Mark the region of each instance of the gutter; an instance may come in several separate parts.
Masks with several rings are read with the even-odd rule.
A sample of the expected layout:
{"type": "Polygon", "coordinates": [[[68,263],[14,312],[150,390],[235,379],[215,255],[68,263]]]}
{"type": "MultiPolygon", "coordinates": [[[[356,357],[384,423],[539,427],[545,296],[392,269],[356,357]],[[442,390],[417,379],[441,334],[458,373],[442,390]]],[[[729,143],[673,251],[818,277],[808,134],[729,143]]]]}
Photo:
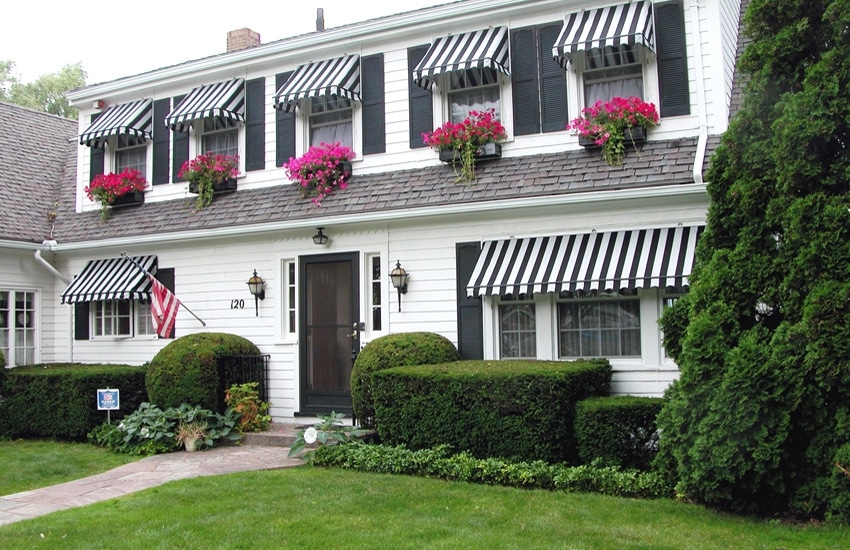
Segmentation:
{"type": "Polygon", "coordinates": [[[56,252],[97,249],[114,246],[155,245],[172,242],[186,242],[237,236],[243,238],[248,235],[307,229],[312,231],[319,226],[338,226],[346,224],[356,224],[399,221],[455,215],[496,212],[507,209],[528,208],[539,208],[580,205],[614,201],[655,199],[666,200],[679,197],[706,196],[705,184],[699,183],[683,183],[647,188],[635,188],[578,193],[555,196],[542,196],[519,199],[496,200],[469,204],[455,204],[350,214],[338,216],[311,217],[294,221],[280,221],[249,225],[229,226],[199,231],[186,231],[90,241],[83,241],[58,244],[54,241],[49,243],[49,250],[56,252]]]}
{"type": "MultiPolygon", "coordinates": [[[[60,272],[51,264],[45,259],[41,255],[41,249],[39,249],[34,252],[34,256],[35,260],[43,266],[56,277],[63,281],[66,284],[70,284],[71,280],[66,277],[60,272]]],[[[55,241],[51,242],[55,245],[55,241]]]]}
{"type": "Polygon", "coordinates": [[[694,39],[694,50],[697,103],[699,122],[699,130],[697,147],[694,161],[693,174],[694,182],[698,184],[704,184],[703,172],[705,164],[708,134],[707,123],[707,116],[705,106],[704,70],[702,64],[703,56],[701,39],[700,16],[700,9],[705,7],[704,0],[699,0],[691,3],[690,8],[693,30],[692,35],[694,39]]]}

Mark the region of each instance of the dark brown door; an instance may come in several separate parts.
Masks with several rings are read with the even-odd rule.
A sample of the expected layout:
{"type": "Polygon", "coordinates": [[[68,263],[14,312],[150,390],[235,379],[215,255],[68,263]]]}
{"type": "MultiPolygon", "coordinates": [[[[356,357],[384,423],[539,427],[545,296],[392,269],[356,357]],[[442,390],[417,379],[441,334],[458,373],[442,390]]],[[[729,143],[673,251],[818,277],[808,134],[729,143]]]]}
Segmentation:
{"type": "Polygon", "coordinates": [[[358,321],[359,299],[357,275],[359,271],[357,253],[304,257],[301,261],[300,347],[301,365],[301,413],[352,412],[350,388],[350,380],[353,358],[359,348],[359,332],[354,329],[358,321]]]}

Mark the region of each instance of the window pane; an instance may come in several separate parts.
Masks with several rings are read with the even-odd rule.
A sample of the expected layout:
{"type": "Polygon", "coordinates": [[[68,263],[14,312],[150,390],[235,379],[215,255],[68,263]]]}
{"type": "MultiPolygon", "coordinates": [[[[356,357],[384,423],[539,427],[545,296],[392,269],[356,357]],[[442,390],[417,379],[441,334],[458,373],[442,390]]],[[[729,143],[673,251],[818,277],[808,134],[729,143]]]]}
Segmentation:
{"type": "Polygon", "coordinates": [[[116,151],[116,173],[120,173],[126,169],[131,169],[136,170],[141,174],[143,178],[146,177],[146,146],[142,146],[120,149],[116,151]]]}
{"type": "Polygon", "coordinates": [[[494,109],[497,120],[500,115],[500,94],[498,74],[495,70],[487,68],[485,69],[472,69],[464,71],[457,71],[449,73],[449,95],[450,117],[451,122],[457,123],[461,122],[468,116],[470,111],[482,111],[490,109],[494,109]]]}
{"type": "Polygon", "coordinates": [[[585,59],[585,70],[583,74],[584,83],[585,105],[590,107],[598,101],[607,101],[615,97],[643,97],[643,67],[641,63],[639,54],[635,46],[622,45],[618,47],[607,47],[603,50],[595,48],[586,52],[585,59]]]}
{"type": "Polygon", "coordinates": [[[636,300],[580,300],[558,303],[559,351],[561,357],[602,357],[641,356],[640,337],[640,301],[636,300]]]}
{"type": "Polygon", "coordinates": [[[353,147],[352,110],[352,102],[346,98],[327,96],[323,96],[316,98],[311,98],[310,111],[310,141],[312,146],[317,146],[323,143],[339,143],[344,146],[353,147]]]}
{"type": "Polygon", "coordinates": [[[234,156],[238,155],[238,130],[234,128],[226,130],[203,134],[202,138],[203,152],[215,155],[223,155],[234,156]]]}
{"type": "Polygon", "coordinates": [[[9,320],[11,312],[10,309],[10,293],[7,291],[0,291],[0,350],[2,350],[6,359],[7,364],[10,364],[9,342],[10,324],[9,320]]]}
{"type": "Polygon", "coordinates": [[[536,321],[534,304],[501,304],[499,308],[500,318],[500,334],[501,358],[536,358],[536,321]]]}

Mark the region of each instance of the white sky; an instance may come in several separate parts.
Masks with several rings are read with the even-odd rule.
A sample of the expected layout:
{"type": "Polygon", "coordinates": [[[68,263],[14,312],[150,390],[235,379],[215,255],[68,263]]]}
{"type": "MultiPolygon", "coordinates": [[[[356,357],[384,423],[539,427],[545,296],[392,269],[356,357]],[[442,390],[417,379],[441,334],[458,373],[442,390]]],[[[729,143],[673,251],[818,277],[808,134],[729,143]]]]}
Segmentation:
{"type": "Polygon", "coordinates": [[[280,2],[253,0],[211,0],[197,1],[175,0],[144,0],[140,2],[102,0],[73,2],[50,0],[11,0],[6,2],[0,28],[0,60],[12,60],[15,64],[13,71],[24,82],[30,82],[42,75],[55,72],[65,65],[80,62],[87,73],[87,84],[95,84],[225,52],[227,31],[247,27],[260,33],[262,44],[314,31],[317,8],[324,8],[325,29],[448,2],[452,0],[405,0],[398,2],[383,0],[287,0],[280,2]]]}

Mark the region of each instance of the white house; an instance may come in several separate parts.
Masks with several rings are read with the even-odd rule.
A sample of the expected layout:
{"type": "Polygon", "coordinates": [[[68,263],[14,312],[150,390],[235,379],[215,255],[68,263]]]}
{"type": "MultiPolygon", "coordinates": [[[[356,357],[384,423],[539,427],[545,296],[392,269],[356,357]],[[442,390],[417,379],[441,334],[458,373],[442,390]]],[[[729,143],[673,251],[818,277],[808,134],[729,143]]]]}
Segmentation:
{"type": "MultiPolygon", "coordinates": [[[[204,331],[236,333],[251,340],[269,357],[271,413],[276,420],[350,408],[349,377],[353,355],[368,341],[385,334],[408,331],[436,331],[456,343],[466,359],[608,357],[614,368],[614,392],[658,396],[677,375],[677,367],[664,353],[657,321],[664,305],[686,291],[696,241],[709,203],[703,178],[708,158],[730,116],[741,4],[732,0],[646,0],[627,2],[552,0],[466,0],[262,44],[259,36],[246,28],[230,33],[227,53],[75,90],[67,95],[81,113],[75,136],[77,173],[64,182],[52,234],[12,245],[16,238],[0,241],[4,253],[0,298],[11,280],[27,283],[9,290],[32,294],[34,349],[14,363],[70,361],[145,363],[170,341],[152,333],[145,278],[115,283],[116,276],[138,273],[120,254],[139,258],[206,326],[184,308],[178,313],[175,336],[204,331]],[[584,148],[566,125],[596,99],[635,95],[658,106],[660,122],[636,148],[629,146],[622,166],[606,166],[597,150],[584,148]],[[454,169],[423,143],[421,134],[486,106],[493,108],[509,133],[500,158],[479,163],[473,183],[457,184],[454,169]],[[315,206],[287,179],[282,164],[320,141],[341,141],[356,152],[350,183],[315,206]],[[176,177],[183,162],[206,150],[240,155],[238,191],[216,197],[208,208],[195,212],[187,184],[176,177]],[[150,182],[143,205],[114,209],[105,223],[83,190],[97,173],[138,168],[150,182]],[[405,294],[395,290],[388,275],[397,265],[410,274],[405,294]],[[246,284],[255,271],[265,282],[264,299],[255,301],[246,284]],[[17,270],[6,270],[6,252],[14,247],[17,270]],[[314,244],[318,233],[328,236],[326,244],[314,244]]],[[[0,314],[17,315],[8,299],[0,314]]]]}

